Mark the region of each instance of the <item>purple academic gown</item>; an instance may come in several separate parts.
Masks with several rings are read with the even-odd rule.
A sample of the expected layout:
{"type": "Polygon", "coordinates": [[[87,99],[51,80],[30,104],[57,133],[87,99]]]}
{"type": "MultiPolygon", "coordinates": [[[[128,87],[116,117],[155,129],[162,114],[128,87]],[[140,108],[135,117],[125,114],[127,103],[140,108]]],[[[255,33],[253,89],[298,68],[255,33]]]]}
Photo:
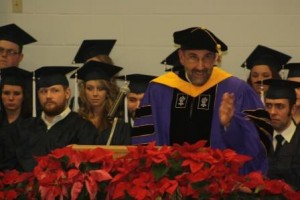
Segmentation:
{"type": "MultiPolygon", "coordinates": [[[[218,83],[216,91],[215,108],[213,112],[210,143],[210,147],[217,149],[224,149],[229,148],[235,150],[237,153],[251,156],[253,159],[245,164],[241,171],[242,174],[246,174],[253,171],[262,171],[265,175],[268,167],[266,150],[263,144],[260,140],[258,131],[253,123],[245,118],[245,115],[241,112],[244,110],[250,110],[264,107],[259,97],[247,83],[235,77],[231,76],[218,83]],[[225,129],[221,124],[219,118],[219,109],[223,93],[228,92],[234,93],[235,97],[235,112],[229,126],[225,129]]],[[[155,140],[157,145],[169,145],[171,105],[174,91],[172,87],[159,83],[154,80],[149,85],[139,108],[141,108],[150,106],[152,115],[144,116],[135,120],[134,127],[139,127],[147,125],[154,125],[154,132],[146,134],[132,137],[132,144],[144,144],[155,140]]]]}

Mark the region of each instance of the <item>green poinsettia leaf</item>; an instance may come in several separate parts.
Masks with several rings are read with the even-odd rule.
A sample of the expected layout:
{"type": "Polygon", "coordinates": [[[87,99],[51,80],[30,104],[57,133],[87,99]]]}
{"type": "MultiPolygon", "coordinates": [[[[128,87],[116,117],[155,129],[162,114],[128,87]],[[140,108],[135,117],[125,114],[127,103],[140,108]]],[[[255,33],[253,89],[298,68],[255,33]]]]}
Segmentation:
{"type": "Polygon", "coordinates": [[[210,184],[210,182],[208,181],[201,181],[199,182],[193,183],[191,184],[193,189],[197,190],[202,188],[210,184]]]}
{"type": "Polygon", "coordinates": [[[242,199],[253,200],[257,200],[258,198],[259,197],[255,195],[251,193],[252,194],[241,192],[237,192],[229,194],[226,198],[226,200],[231,200],[242,199]]]}
{"type": "Polygon", "coordinates": [[[65,171],[68,167],[68,166],[70,158],[68,156],[64,156],[59,159],[61,162],[62,167],[65,171]]]}
{"type": "Polygon", "coordinates": [[[209,193],[205,192],[204,192],[200,194],[198,198],[198,200],[205,200],[210,199],[211,195],[209,193]]]}
{"type": "Polygon", "coordinates": [[[166,175],[169,169],[165,164],[161,163],[157,164],[152,165],[152,172],[155,178],[155,180],[159,180],[162,177],[166,175]]]}
{"type": "Polygon", "coordinates": [[[123,192],[125,193],[124,200],[134,200],[134,198],[129,195],[127,191],[123,192]]]}
{"type": "Polygon", "coordinates": [[[170,179],[173,179],[178,175],[182,174],[184,170],[182,166],[180,165],[182,165],[182,161],[180,161],[176,159],[169,159],[168,161],[170,165],[169,171],[169,175],[170,179]]]}

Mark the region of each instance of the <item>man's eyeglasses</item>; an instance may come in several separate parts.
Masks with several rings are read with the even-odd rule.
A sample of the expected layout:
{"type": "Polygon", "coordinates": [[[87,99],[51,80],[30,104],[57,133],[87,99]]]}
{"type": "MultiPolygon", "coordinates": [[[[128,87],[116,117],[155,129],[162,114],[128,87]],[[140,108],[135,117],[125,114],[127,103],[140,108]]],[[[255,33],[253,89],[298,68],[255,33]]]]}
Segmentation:
{"type": "Polygon", "coordinates": [[[214,63],[216,56],[214,53],[207,53],[209,54],[205,54],[202,58],[197,57],[199,56],[193,54],[189,54],[185,55],[186,59],[189,64],[193,64],[195,65],[199,63],[201,60],[204,65],[205,63],[205,65],[214,63]]]}
{"type": "Polygon", "coordinates": [[[0,47],[0,55],[3,55],[4,53],[9,56],[12,56],[20,54],[20,53],[12,49],[7,49],[0,47]]]}

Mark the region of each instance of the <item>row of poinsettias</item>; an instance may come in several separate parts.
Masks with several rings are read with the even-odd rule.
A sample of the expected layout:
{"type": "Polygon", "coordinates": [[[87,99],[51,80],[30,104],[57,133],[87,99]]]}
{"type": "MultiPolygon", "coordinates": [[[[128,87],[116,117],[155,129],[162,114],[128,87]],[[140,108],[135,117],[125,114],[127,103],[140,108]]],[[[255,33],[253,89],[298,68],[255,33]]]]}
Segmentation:
{"type": "Polygon", "coordinates": [[[96,148],[88,150],[76,150],[71,147],[67,147],[55,150],[46,156],[37,158],[38,164],[32,173],[21,173],[14,170],[0,173],[0,199],[68,199],[126,199],[126,197],[134,199],[184,199],[188,198],[203,199],[245,199],[249,198],[264,199],[269,199],[281,197],[285,199],[300,199],[300,193],[295,191],[287,184],[280,180],[269,180],[259,172],[254,172],[243,176],[238,173],[241,166],[250,159],[248,156],[240,155],[229,149],[223,151],[204,147],[205,142],[201,141],[193,145],[185,144],[181,146],[177,145],[158,148],[153,143],[146,146],[128,147],[128,153],[121,157],[114,158],[113,151],[101,148],[96,148]]]}

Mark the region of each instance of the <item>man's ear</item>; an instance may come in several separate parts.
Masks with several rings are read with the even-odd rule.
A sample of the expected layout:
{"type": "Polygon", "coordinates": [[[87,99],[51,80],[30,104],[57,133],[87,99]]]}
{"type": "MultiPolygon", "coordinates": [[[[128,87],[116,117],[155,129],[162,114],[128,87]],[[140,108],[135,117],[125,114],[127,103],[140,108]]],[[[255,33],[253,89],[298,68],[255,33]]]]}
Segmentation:
{"type": "Polygon", "coordinates": [[[68,87],[65,89],[66,99],[69,100],[71,96],[71,91],[70,87],[68,87]]]}

